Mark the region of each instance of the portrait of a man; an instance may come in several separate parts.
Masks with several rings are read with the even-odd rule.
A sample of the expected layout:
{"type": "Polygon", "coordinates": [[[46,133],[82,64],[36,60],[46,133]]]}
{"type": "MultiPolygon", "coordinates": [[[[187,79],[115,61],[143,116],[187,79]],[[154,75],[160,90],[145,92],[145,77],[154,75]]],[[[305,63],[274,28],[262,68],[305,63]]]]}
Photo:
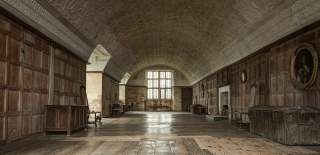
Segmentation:
{"type": "Polygon", "coordinates": [[[294,85],[298,88],[303,89],[307,87],[310,87],[314,82],[317,74],[318,58],[317,52],[313,46],[309,44],[305,44],[296,50],[294,57],[293,55],[291,66],[291,74],[294,85]]]}
{"type": "Polygon", "coordinates": [[[313,69],[313,58],[311,52],[306,49],[302,49],[298,54],[296,58],[295,71],[297,81],[304,84],[308,82],[311,78],[313,69]]]}

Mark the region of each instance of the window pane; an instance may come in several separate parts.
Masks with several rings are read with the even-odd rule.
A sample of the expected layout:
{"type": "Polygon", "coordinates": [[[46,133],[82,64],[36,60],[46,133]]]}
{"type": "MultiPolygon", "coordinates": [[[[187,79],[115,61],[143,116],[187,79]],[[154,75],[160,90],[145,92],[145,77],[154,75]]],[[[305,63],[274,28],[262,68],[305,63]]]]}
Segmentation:
{"type": "Polygon", "coordinates": [[[159,86],[158,80],[153,80],[153,88],[158,88],[159,87],[158,84],[159,86]]]}
{"type": "Polygon", "coordinates": [[[147,72],[147,78],[150,79],[152,78],[152,72],[148,71],[150,72],[147,72]]]}
{"type": "Polygon", "coordinates": [[[146,72],[147,82],[147,99],[156,99],[154,100],[161,99],[172,99],[172,87],[173,83],[172,79],[174,75],[173,76],[173,72],[169,71],[148,71],[146,72]]]}
{"type": "Polygon", "coordinates": [[[153,99],[158,99],[158,89],[153,89],[153,99]]]}
{"type": "Polygon", "coordinates": [[[148,88],[152,88],[153,86],[153,80],[148,80],[148,88]]]}
{"type": "Polygon", "coordinates": [[[158,78],[158,72],[153,72],[153,78],[156,79],[158,78]]]}
{"type": "Polygon", "coordinates": [[[160,97],[161,99],[165,99],[165,89],[161,89],[160,92],[160,97]]]}
{"type": "Polygon", "coordinates": [[[171,77],[171,72],[166,72],[166,78],[171,78],[172,76],[171,77]]]}
{"type": "Polygon", "coordinates": [[[147,94],[148,92],[147,97],[148,99],[152,99],[152,95],[153,97],[152,93],[153,95],[152,89],[148,89],[148,90],[147,94]]]}
{"type": "Polygon", "coordinates": [[[160,81],[160,88],[165,88],[165,81],[166,80],[162,79],[160,81]]]}
{"type": "Polygon", "coordinates": [[[171,89],[166,89],[166,99],[171,99],[172,95],[171,93],[171,89]]]}
{"type": "Polygon", "coordinates": [[[165,72],[160,72],[160,78],[165,78],[165,72]]]}
{"type": "Polygon", "coordinates": [[[171,88],[171,80],[166,80],[166,88],[171,88]]]}

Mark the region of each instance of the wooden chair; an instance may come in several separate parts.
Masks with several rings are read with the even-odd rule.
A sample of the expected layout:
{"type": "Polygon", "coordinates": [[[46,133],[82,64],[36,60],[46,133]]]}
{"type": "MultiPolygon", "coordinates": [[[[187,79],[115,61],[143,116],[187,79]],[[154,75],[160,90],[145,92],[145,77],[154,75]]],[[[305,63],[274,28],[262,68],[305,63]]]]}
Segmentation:
{"type": "Polygon", "coordinates": [[[111,115],[114,117],[120,117],[122,113],[121,110],[122,112],[122,108],[120,104],[118,103],[114,103],[116,104],[111,104],[111,115]]]}
{"type": "Polygon", "coordinates": [[[88,120],[88,124],[95,124],[95,127],[97,127],[97,123],[98,121],[101,125],[101,118],[102,120],[101,113],[102,112],[89,111],[88,120]],[[91,115],[94,115],[94,121],[89,121],[91,115]]]}
{"type": "Polygon", "coordinates": [[[248,129],[250,125],[249,116],[248,118],[248,113],[246,112],[239,112],[239,116],[240,116],[237,122],[239,126],[239,128],[248,129]]]}
{"type": "Polygon", "coordinates": [[[89,106],[87,97],[86,90],[84,86],[80,86],[80,91],[83,104],[88,106],[89,110],[88,114],[87,119],[88,124],[95,124],[95,127],[97,127],[97,122],[98,120],[100,124],[101,122],[101,118],[102,120],[101,113],[101,112],[90,111],[90,107],[89,106]],[[90,115],[94,115],[94,121],[90,121],[90,115]]]}

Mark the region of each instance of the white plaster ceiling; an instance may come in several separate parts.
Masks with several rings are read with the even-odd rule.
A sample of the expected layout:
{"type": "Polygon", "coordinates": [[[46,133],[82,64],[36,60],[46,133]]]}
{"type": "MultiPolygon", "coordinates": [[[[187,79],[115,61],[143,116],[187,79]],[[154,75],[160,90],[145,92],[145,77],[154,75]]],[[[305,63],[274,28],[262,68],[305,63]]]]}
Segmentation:
{"type": "Polygon", "coordinates": [[[100,44],[113,56],[104,71],[120,80],[126,72],[132,74],[148,66],[161,65],[166,65],[174,68],[180,71],[187,76],[190,81],[194,82],[215,71],[242,58],[300,28],[320,19],[320,0],[45,0],[40,3],[57,11],[60,17],[67,21],[79,32],[95,45],[100,44]]]}

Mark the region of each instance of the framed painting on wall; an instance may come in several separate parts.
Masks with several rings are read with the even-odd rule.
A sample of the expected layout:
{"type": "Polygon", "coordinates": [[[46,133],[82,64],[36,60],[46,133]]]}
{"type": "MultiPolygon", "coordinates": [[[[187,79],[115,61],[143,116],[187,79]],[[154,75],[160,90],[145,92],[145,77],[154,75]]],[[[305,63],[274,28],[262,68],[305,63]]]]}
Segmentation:
{"type": "Polygon", "coordinates": [[[304,44],[298,48],[295,52],[291,59],[291,71],[290,69],[291,74],[291,78],[293,83],[296,87],[300,89],[304,89],[312,86],[317,76],[318,66],[318,54],[315,48],[310,44],[304,44]]]}

